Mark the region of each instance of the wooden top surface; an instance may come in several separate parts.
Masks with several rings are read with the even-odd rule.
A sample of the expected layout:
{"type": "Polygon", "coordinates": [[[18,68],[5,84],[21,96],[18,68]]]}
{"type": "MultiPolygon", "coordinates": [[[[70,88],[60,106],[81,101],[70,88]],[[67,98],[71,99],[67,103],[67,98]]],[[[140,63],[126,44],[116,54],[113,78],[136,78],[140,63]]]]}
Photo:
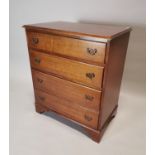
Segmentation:
{"type": "Polygon", "coordinates": [[[46,23],[42,23],[27,25],[23,25],[28,29],[35,29],[44,30],[48,30],[48,32],[55,32],[59,31],[70,34],[85,35],[92,37],[98,37],[108,39],[112,39],[122,34],[131,30],[131,28],[126,26],[117,26],[96,24],[77,23],[67,22],[48,22],[46,23]]]}

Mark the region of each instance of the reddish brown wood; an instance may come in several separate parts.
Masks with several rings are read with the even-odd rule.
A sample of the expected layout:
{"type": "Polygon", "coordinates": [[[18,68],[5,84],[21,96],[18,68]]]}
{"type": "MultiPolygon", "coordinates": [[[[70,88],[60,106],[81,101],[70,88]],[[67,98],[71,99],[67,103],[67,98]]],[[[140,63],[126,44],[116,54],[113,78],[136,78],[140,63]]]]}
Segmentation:
{"type": "Polygon", "coordinates": [[[50,111],[49,110],[46,106],[43,106],[40,104],[35,103],[36,112],[41,113],[39,114],[46,112],[50,111]]]}
{"type": "Polygon", "coordinates": [[[50,109],[46,107],[48,105],[44,106],[40,103],[38,104],[36,104],[36,106],[37,112],[42,113],[48,111],[54,112],[62,117],[71,121],[74,123],[75,123],[83,127],[83,129],[87,132],[88,136],[90,136],[92,140],[93,140],[98,143],[100,142],[102,137],[108,126],[108,125],[115,116],[117,111],[117,105],[111,114],[108,118],[103,127],[99,130],[94,129],[84,125],[84,124],[81,123],[76,121],[77,120],[70,119],[70,118],[66,116],[61,113],[57,112],[59,111],[55,111],[52,109],[50,109]]]}
{"type": "Polygon", "coordinates": [[[27,39],[29,48],[40,50],[47,53],[69,58],[95,64],[103,66],[104,64],[104,59],[106,47],[106,44],[104,43],[88,41],[76,39],[65,37],[52,35],[50,34],[40,33],[29,31],[27,31],[27,39]]]}
{"type": "Polygon", "coordinates": [[[39,105],[39,104],[44,106],[65,116],[73,119],[74,120],[95,129],[97,129],[98,117],[98,112],[92,111],[77,105],[73,104],[71,104],[73,103],[66,100],[61,99],[63,98],[58,98],[57,96],[53,95],[50,94],[50,95],[42,91],[36,90],[35,91],[36,104],[39,105]]]}
{"type": "Polygon", "coordinates": [[[49,33],[53,33],[58,35],[73,36],[71,37],[76,36],[82,36],[80,37],[87,36],[101,38],[112,39],[121,35],[131,30],[131,28],[127,26],[120,26],[96,24],[92,24],[88,23],[89,24],[84,23],[80,23],[62,22],[46,22],[48,23],[43,23],[27,25],[23,26],[28,30],[40,30],[49,33]]]}
{"type": "Polygon", "coordinates": [[[32,70],[33,81],[34,83],[34,87],[39,90],[46,92],[49,94],[52,94],[58,97],[69,101],[73,103],[71,104],[76,104],[92,110],[95,111],[99,111],[100,99],[101,95],[101,91],[100,91],[74,83],[63,79],[57,78],[57,77],[42,73],[35,70],[32,70]]]}
{"type": "Polygon", "coordinates": [[[101,65],[103,66],[105,53],[106,45],[107,44],[97,42],[87,41],[76,39],[66,37],[54,36],[53,51],[54,53],[67,56],[70,57],[75,58],[79,60],[85,61],[96,64],[101,65]]]}
{"type": "Polygon", "coordinates": [[[117,111],[118,101],[124,64],[130,32],[131,28],[119,26],[96,25],[68,23],[64,22],[55,22],[53,23],[47,23],[23,26],[26,28],[29,52],[32,74],[34,87],[36,111],[40,113],[47,111],[53,111],[66,118],[82,126],[94,141],[99,142],[110,121],[115,117],[117,111]],[[89,51],[85,51],[88,49],[89,47],[89,51]]]}
{"type": "Polygon", "coordinates": [[[48,34],[41,33],[29,32],[27,30],[27,36],[28,46],[31,48],[33,48],[45,50],[49,52],[51,52],[53,48],[53,36],[48,34]]]}
{"type": "Polygon", "coordinates": [[[88,134],[92,139],[93,140],[99,143],[102,137],[108,126],[111,121],[115,116],[117,112],[117,107],[116,105],[112,112],[108,117],[104,123],[104,124],[101,129],[97,130],[96,130],[89,128],[84,128],[87,132],[88,134]]]}
{"type": "Polygon", "coordinates": [[[117,106],[119,97],[121,83],[123,72],[124,65],[127,49],[129,37],[129,33],[127,33],[117,38],[116,38],[109,43],[109,48],[107,52],[107,57],[105,71],[105,75],[103,78],[103,89],[101,103],[100,114],[99,125],[99,129],[101,129],[104,124],[111,113],[116,106],[117,106]]]}
{"type": "Polygon", "coordinates": [[[55,75],[72,81],[78,83],[100,90],[102,85],[102,81],[103,67],[95,66],[79,62],[56,56],[53,55],[53,56],[32,50],[30,50],[30,59],[32,68],[39,69],[39,70],[54,74],[55,75]],[[90,78],[89,76],[90,73],[90,78]]]}

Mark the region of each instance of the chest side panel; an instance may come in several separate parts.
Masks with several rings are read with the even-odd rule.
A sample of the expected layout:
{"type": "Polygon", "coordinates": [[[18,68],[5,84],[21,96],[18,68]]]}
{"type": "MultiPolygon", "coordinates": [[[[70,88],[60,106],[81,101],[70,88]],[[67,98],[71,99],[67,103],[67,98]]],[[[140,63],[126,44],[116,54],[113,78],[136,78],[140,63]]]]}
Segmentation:
{"type": "Polygon", "coordinates": [[[100,115],[99,124],[99,129],[101,129],[108,118],[111,114],[115,107],[117,106],[119,97],[121,83],[123,72],[124,65],[126,54],[128,44],[129,36],[130,33],[129,32],[125,34],[117,38],[116,38],[109,43],[109,48],[107,52],[107,56],[104,76],[103,81],[103,89],[101,103],[100,115]]]}

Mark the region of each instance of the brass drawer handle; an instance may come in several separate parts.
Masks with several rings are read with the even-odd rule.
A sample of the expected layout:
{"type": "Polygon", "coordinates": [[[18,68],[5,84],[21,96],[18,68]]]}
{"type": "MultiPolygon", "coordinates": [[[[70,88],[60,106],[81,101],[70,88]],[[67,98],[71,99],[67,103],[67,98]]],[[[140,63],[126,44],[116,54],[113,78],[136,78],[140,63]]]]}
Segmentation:
{"type": "Polygon", "coordinates": [[[40,64],[41,61],[40,58],[36,58],[34,59],[35,63],[40,64]]]}
{"type": "Polygon", "coordinates": [[[85,115],[84,118],[88,121],[92,121],[93,118],[91,116],[85,115]]]}
{"type": "Polygon", "coordinates": [[[45,101],[45,97],[39,96],[39,98],[41,101],[45,101]]]}
{"type": "Polygon", "coordinates": [[[43,80],[39,78],[37,78],[37,80],[39,83],[43,83],[43,80]]]}
{"type": "Polygon", "coordinates": [[[91,101],[95,98],[94,97],[89,95],[85,95],[85,99],[89,100],[90,101],[91,101]]]}
{"type": "Polygon", "coordinates": [[[87,77],[92,80],[95,76],[95,74],[93,73],[86,73],[86,77],[87,77]]]}
{"type": "Polygon", "coordinates": [[[39,39],[37,38],[32,38],[32,44],[38,44],[39,43],[39,39]]]}
{"type": "Polygon", "coordinates": [[[91,55],[95,55],[97,53],[97,49],[87,48],[87,52],[91,55]]]}

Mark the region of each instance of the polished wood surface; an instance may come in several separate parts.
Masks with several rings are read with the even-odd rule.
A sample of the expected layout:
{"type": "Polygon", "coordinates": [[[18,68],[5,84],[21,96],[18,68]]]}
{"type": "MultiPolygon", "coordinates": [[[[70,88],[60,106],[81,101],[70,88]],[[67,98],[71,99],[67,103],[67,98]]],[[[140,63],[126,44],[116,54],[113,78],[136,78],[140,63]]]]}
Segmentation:
{"type": "Polygon", "coordinates": [[[80,60],[82,59],[84,61],[86,60],[91,63],[91,62],[94,63],[101,65],[105,64],[104,63],[104,58],[105,54],[106,44],[97,42],[86,41],[77,39],[68,38],[66,37],[54,36],[53,51],[53,52],[58,54],[67,56],[79,59],[80,60]]]}
{"type": "Polygon", "coordinates": [[[84,36],[82,35],[86,36],[99,37],[110,39],[112,39],[121,35],[124,33],[128,32],[132,29],[128,26],[105,25],[101,24],[80,23],[62,22],[46,22],[48,23],[45,23],[31,24],[23,26],[26,27],[28,29],[42,30],[45,32],[46,32],[64,35],[69,35],[75,36],[77,35],[84,36]]]}
{"type": "Polygon", "coordinates": [[[83,63],[76,61],[70,60],[68,59],[55,56],[51,56],[47,54],[42,53],[32,50],[30,50],[30,58],[32,67],[39,70],[47,72],[52,73],[58,76],[72,81],[78,83],[88,86],[93,87],[91,88],[101,89],[102,84],[102,80],[103,68],[98,66],[95,66],[83,63]],[[92,76],[93,75],[95,76],[92,76]]]}
{"type": "Polygon", "coordinates": [[[59,98],[54,95],[48,94],[42,91],[35,90],[35,94],[36,102],[37,104],[41,103],[41,105],[44,105],[49,108],[53,110],[58,112],[58,113],[62,114],[67,117],[71,118],[77,121],[95,129],[97,128],[98,120],[98,113],[96,112],[90,111],[87,109],[83,108],[79,106],[77,106],[71,102],[69,102],[66,100],[59,98]]]}
{"type": "Polygon", "coordinates": [[[131,28],[120,26],[97,25],[91,24],[72,23],[64,22],[53,22],[51,23],[44,23],[24,26],[26,30],[28,48],[35,96],[35,103],[36,111],[40,113],[48,111],[52,111],[71,121],[82,126],[94,141],[99,142],[103,134],[109,123],[116,114],[120,90],[121,82],[128,43],[131,28]]]}
{"type": "Polygon", "coordinates": [[[126,33],[120,37],[115,39],[110,42],[108,52],[107,50],[108,57],[106,61],[107,65],[106,67],[105,74],[103,81],[103,88],[104,90],[102,94],[101,106],[100,113],[99,128],[101,129],[104,124],[111,113],[116,106],[117,106],[119,97],[121,83],[124,65],[126,55],[128,44],[129,37],[129,33],[126,33]]]}
{"type": "Polygon", "coordinates": [[[45,50],[48,52],[52,51],[53,47],[53,36],[48,34],[39,33],[31,32],[27,32],[28,46],[31,48],[33,48],[45,50]]]}
{"type": "Polygon", "coordinates": [[[57,77],[46,74],[43,73],[35,70],[32,70],[32,73],[34,85],[35,88],[48,93],[56,96],[62,99],[69,101],[73,104],[79,105],[89,109],[93,111],[99,111],[100,99],[101,95],[101,91],[98,91],[94,89],[77,84],[73,83],[74,82],[67,81],[63,79],[57,78],[57,77]]]}
{"type": "Polygon", "coordinates": [[[113,110],[108,117],[102,127],[103,128],[101,128],[97,130],[96,130],[89,128],[85,128],[85,129],[88,134],[94,141],[99,142],[100,142],[101,138],[103,135],[106,129],[107,129],[110,122],[116,115],[118,106],[115,106],[113,110]]]}
{"type": "Polygon", "coordinates": [[[104,65],[104,59],[105,55],[106,45],[105,43],[95,42],[82,40],[65,37],[52,35],[41,33],[27,31],[28,47],[34,49],[39,50],[43,50],[43,52],[48,53],[55,54],[69,58],[86,62],[91,63],[102,66],[104,65]]]}

